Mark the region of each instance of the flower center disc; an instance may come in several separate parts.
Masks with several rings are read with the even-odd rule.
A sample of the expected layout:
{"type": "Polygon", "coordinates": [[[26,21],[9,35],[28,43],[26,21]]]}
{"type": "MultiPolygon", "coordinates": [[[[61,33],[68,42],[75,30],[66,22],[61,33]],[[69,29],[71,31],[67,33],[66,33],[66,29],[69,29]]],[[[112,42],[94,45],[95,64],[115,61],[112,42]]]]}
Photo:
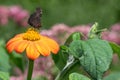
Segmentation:
{"type": "Polygon", "coordinates": [[[38,30],[34,28],[29,28],[25,34],[24,33],[23,37],[24,40],[37,41],[35,40],[40,40],[40,35],[38,30]]]}

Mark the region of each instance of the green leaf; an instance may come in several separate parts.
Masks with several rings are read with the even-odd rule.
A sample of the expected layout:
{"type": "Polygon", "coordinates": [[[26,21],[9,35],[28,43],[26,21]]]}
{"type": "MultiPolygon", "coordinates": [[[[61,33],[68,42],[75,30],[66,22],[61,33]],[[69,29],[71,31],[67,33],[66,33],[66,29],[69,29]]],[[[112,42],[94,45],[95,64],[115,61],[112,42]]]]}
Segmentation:
{"type": "MultiPolygon", "coordinates": [[[[75,72],[75,71],[79,73],[80,71],[81,73],[80,68],[80,64],[78,60],[76,61],[75,59],[75,62],[69,64],[69,62],[68,64],[69,58],[67,58],[71,55],[68,55],[68,50],[67,46],[61,46],[60,49],[59,53],[55,55],[53,54],[52,53],[52,57],[56,65],[59,69],[60,71],[60,75],[59,80],[68,80],[69,76],[70,73],[75,72]]],[[[57,78],[57,80],[58,80],[58,79],[57,78]]]]}
{"type": "Polygon", "coordinates": [[[9,55],[11,59],[10,59],[12,64],[16,66],[23,72],[24,72],[25,67],[24,63],[25,63],[23,58],[25,58],[21,55],[23,54],[19,54],[15,52],[11,52],[13,53],[9,55]]]}
{"type": "Polygon", "coordinates": [[[91,80],[89,78],[83,75],[77,73],[73,73],[69,75],[69,80],[91,80]]]}
{"type": "Polygon", "coordinates": [[[83,67],[90,75],[93,79],[97,79],[97,80],[101,79],[105,71],[107,71],[112,60],[112,54],[113,52],[108,42],[103,40],[95,39],[89,39],[91,40],[83,41],[82,44],[82,48],[84,52],[83,56],[81,57],[80,58],[80,62],[83,67]]]}
{"type": "Polygon", "coordinates": [[[4,45],[5,45],[5,42],[2,40],[0,40],[0,71],[3,71],[8,72],[10,70],[9,57],[7,53],[4,45]]]}
{"type": "Polygon", "coordinates": [[[67,48],[66,46],[60,46],[60,50],[59,50],[58,54],[52,54],[52,57],[56,66],[57,66],[59,70],[62,70],[63,68],[66,64],[68,57],[68,53],[66,52],[67,48]]]}
{"type": "Polygon", "coordinates": [[[69,57],[68,50],[67,46],[74,40],[79,40],[81,35],[81,33],[77,32],[75,32],[71,34],[68,38],[63,46],[60,46],[60,50],[59,50],[58,54],[54,55],[53,53],[52,56],[52,57],[57,67],[61,70],[62,70],[65,65],[66,65],[68,57],[69,57]]]}
{"type": "Polygon", "coordinates": [[[81,73],[80,69],[80,65],[79,60],[72,60],[74,61],[67,62],[67,63],[63,69],[63,71],[62,69],[55,80],[68,80],[69,79],[69,75],[74,72],[81,73]]]}
{"type": "Polygon", "coordinates": [[[68,46],[72,41],[76,40],[80,40],[82,35],[82,34],[78,32],[75,32],[71,34],[66,41],[65,44],[66,45],[68,46]]]}
{"type": "Polygon", "coordinates": [[[69,67],[65,74],[64,75],[62,79],[63,80],[68,80],[69,79],[69,75],[74,72],[76,72],[81,73],[80,68],[80,64],[81,63],[77,62],[75,63],[69,67]]]}
{"type": "Polygon", "coordinates": [[[6,72],[4,72],[0,71],[0,80],[9,80],[9,74],[6,72]]]}
{"type": "Polygon", "coordinates": [[[103,80],[120,80],[120,72],[114,72],[109,75],[103,78],[103,80]]]}
{"type": "Polygon", "coordinates": [[[81,73],[80,68],[80,63],[78,62],[76,62],[72,64],[65,73],[62,79],[63,80],[69,80],[69,75],[74,72],[81,73]]]}
{"type": "Polygon", "coordinates": [[[117,53],[120,59],[120,46],[112,42],[109,42],[110,45],[114,53],[117,53]]]}
{"type": "MultiPolygon", "coordinates": [[[[76,32],[72,34],[71,34],[67,40],[66,41],[64,46],[61,46],[59,51],[57,55],[56,53],[56,55],[52,54],[52,57],[56,65],[59,69],[60,71],[63,70],[64,67],[66,66],[68,58],[70,55],[68,53],[68,47],[67,46],[74,40],[79,40],[81,35],[81,33],[76,32]]],[[[70,70],[67,70],[67,74],[65,71],[65,74],[62,76],[64,76],[64,80],[68,79],[68,75],[72,72],[74,71],[70,70]]],[[[78,66],[79,63],[76,64],[76,62],[73,67],[72,65],[73,70],[78,71],[80,70],[78,70],[79,68],[79,64],[78,66]]]]}
{"type": "Polygon", "coordinates": [[[82,55],[83,53],[82,44],[81,46],[82,42],[83,41],[77,40],[75,41],[74,41],[70,44],[69,49],[69,54],[74,56],[74,57],[79,59],[82,55]]]}
{"type": "Polygon", "coordinates": [[[69,47],[70,54],[76,57],[77,58],[79,58],[81,65],[90,75],[93,79],[101,79],[103,74],[104,74],[104,72],[108,69],[110,64],[112,60],[112,54],[113,52],[108,42],[103,40],[97,39],[91,39],[89,40],[84,41],[78,40],[80,41],[73,41],[70,45],[70,49],[69,47]]]}

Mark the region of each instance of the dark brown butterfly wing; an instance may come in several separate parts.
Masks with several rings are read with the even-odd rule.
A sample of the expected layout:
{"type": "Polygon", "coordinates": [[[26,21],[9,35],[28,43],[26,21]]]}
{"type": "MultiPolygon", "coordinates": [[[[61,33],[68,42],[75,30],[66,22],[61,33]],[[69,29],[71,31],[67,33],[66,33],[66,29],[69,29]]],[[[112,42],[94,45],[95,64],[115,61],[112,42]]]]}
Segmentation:
{"type": "Polygon", "coordinates": [[[35,12],[32,14],[30,16],[28,20],[28,24],[36,28],[40,28],[41,26],[41,22],[42,10],[41,8],[36,8],[36,12],[35,12]]]}

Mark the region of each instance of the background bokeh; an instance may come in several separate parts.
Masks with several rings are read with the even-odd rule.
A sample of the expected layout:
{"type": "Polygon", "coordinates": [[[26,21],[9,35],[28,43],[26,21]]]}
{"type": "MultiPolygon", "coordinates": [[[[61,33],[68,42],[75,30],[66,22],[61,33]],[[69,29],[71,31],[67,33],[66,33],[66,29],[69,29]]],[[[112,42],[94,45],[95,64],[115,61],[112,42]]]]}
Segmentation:
{"type": "MultiPolygon", "coordinates": [[[[113,24],[118,23],[120,20],[120,6],[118,5],[120,2],[119,0],[90,0],[92,1],[86,0],[24,0],[18,1],[14,0],[8,1],[10,0],[0,0],[0,5],[3,6],[11,7],[12,6],[20,6],[20,7],[28,12],[28,17],[30,12],[31,13],[34,12],[36,7],[41,7],[43,9],[42,24],[43,28],[48,29],[55,24],[60,23],[64,23],[69,26],[71,26],[83,24],[94,24],[92,23],[97,22],[101,25],[100,28],[109,27],[113,24]]],[[[16,25],[16,24],[13,20],[9,19],[9,23],[7,25],[3,25],[7,27],[7,32],[12,29],[11,35],[12,34],[16,32],[18,32],[15,30],[19,30],[18,33],[21,30],[19,29],[13,30],[13,28],[14,26],[19,27],[21,27],[21,25],[16,25]]],[[[3,31],[0,31],[2,34],[3,32],[4,31],[6,33],[4,30],[0,29],[3,31]]],[[[17,13],[16,15],[18,15],[17,13]]],[[[2,24],[1,26],[3,26],[2,24]]],[[[7,33],[6,35],[8,35],[7,33]]],[[[22,16],[22,13],[21,14],[22,16]]]]}
{"type": "MultiPolygon", "coordinates": [[[[120,44],[120,35],[119,37],[120,31],[120,4],[120,0],[0,0],[0,51],[1,55],[3,52],[3,56],[0,59],[0,71],[5,71],[10,73],[11,80],[21,80],[25,77],[26,73],[26,68],[27,64],[23,62],[27,62],[25,58],[26,57],[20,55],[16,55],[13,53],[12,55],[8,55],[8,54],[5,48],[5,43],[16,34],[23,32],[27,31],[25,30],[30,26],[26,23],[29,17],[29,15],[35,11],[36,7],[41,7],[43,11],[42,19],[41,23],[42,25],[41,34],[48,36],[56,40],[59,44],[63,44],[66,38],[73,32],[82,32],[86,35],[88,32],[90,28],[93,23],[98,22],[100,26],[98,27],[101,28],[109,28],[107,29],[109,30],[104,33],[102,38],[107,40],[117,42],[115,43],[120,44]],[[8,67],[1,66],[1,65],[7,65],[8,67]],[[1,62],[3,62],[4,60],[5,64],[1,62]],[[21,71],[23,71],[24,70],[23,74],[21,71]],[[17,75],[14,74],[18,73],[17,74],[17,75]]],[[[39,75],[45,75],[44,79],[42,80],[47,80],[46,79],[46,75],[48,80],[53,80],[56,75],[58,71],[55,66],[51,58],[49,57],[45,58],[41,57],[40,59],[36,60],[34,76],[38,74],[38,78],[36,76],[34,80],[39,80],[39,76],[41,78],[39,75]],[[49,64],[45,64],[44,61],[50,61],[49,64]],[[39,68],[36,67],[40,66],[39,67],[39,68]]],[[[117,62],[116,65],[119,63],[116,57],[113,59],[114,63],[117,62]]],[[[115,69],[119,69],[115,67],[115,69]]]]}

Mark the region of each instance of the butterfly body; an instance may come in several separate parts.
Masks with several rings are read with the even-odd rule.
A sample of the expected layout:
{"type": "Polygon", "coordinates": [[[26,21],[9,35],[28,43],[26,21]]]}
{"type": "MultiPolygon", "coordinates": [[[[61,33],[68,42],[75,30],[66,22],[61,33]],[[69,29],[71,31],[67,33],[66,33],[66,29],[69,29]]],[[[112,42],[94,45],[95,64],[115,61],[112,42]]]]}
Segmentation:
{"type": "Polygon", "coordinates": [[[28,24],[35,28],[40,28],[41,26],[41,19],[42,13],[42,9],[38,8],[36,8],[36,11],[32,14],[30,16],[28,20],[28,24]]]}

